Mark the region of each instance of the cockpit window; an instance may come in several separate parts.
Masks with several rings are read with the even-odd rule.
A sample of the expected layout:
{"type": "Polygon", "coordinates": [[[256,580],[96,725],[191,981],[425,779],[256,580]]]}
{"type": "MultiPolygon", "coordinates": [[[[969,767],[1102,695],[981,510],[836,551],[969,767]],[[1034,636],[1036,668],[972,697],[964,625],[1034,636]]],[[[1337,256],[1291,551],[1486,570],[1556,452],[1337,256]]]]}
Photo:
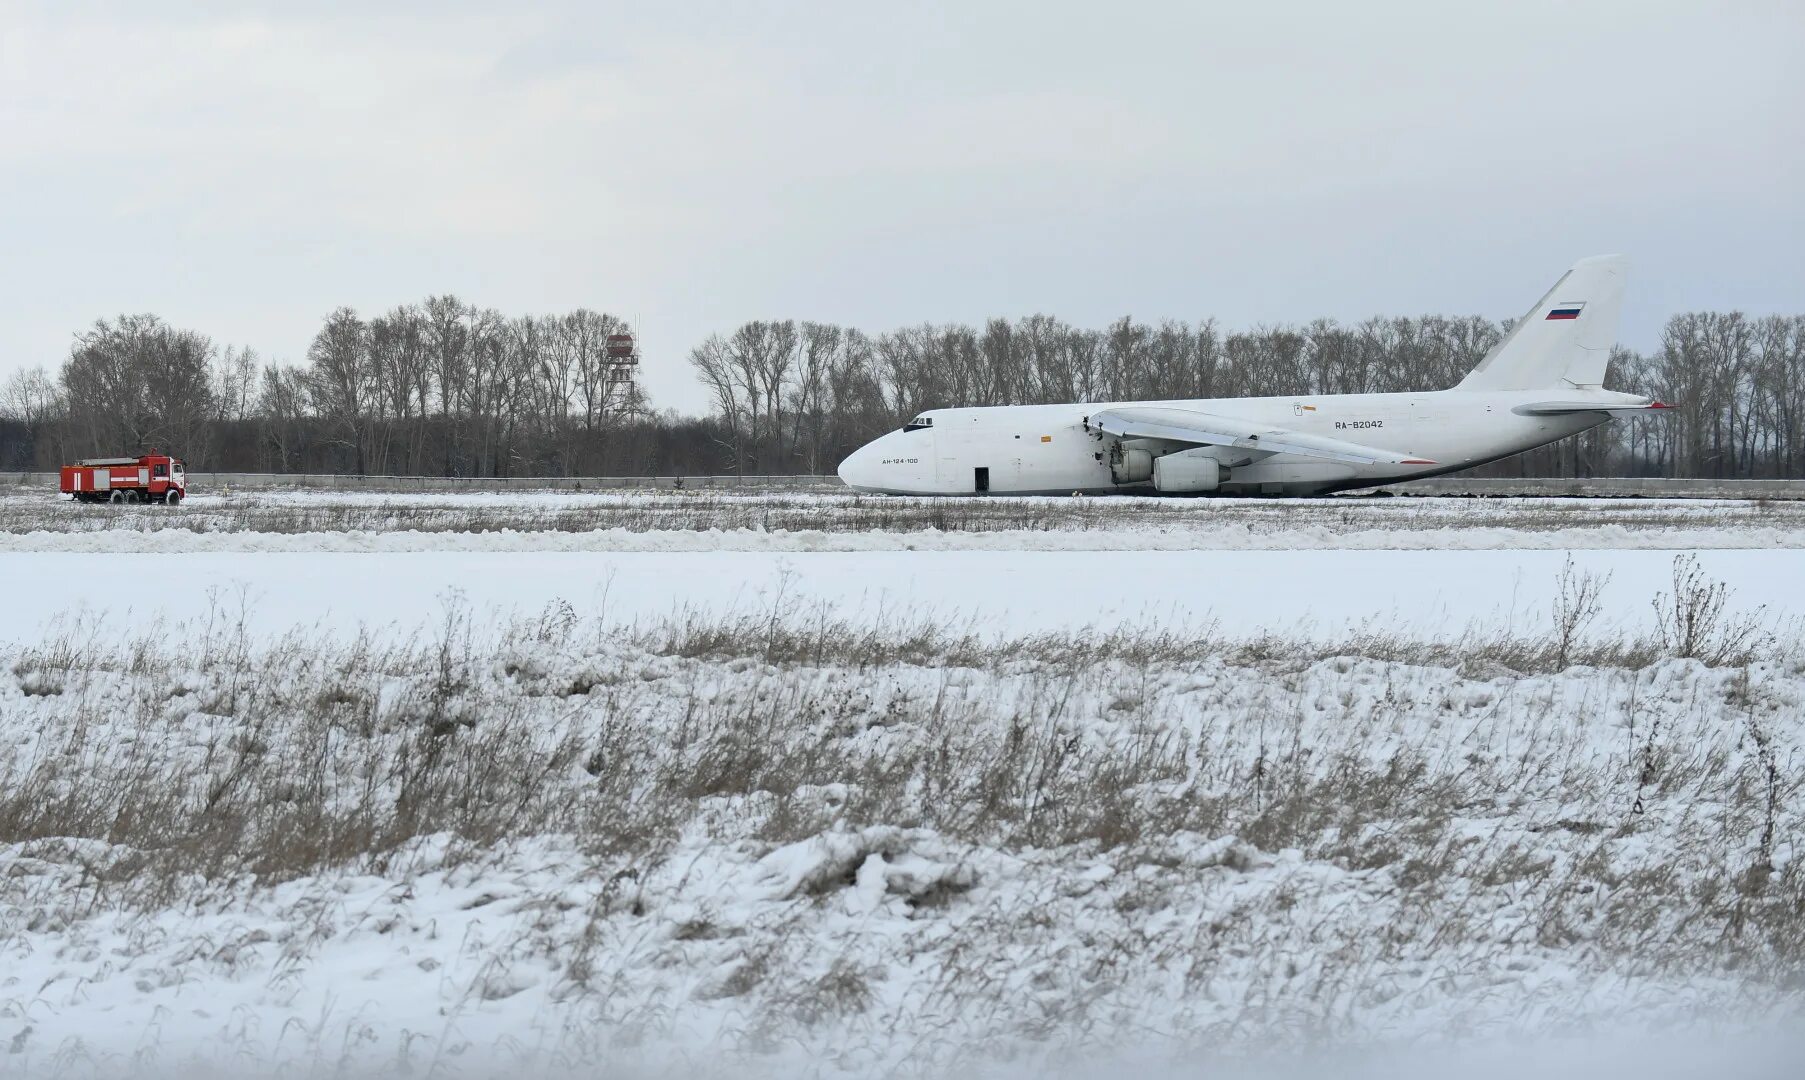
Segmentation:
{"type": "Polygon", "coordinates": [[[932,416],[922,415],[916,417],[907,423],[903,429],[905,432],[931,428],[933,423],[932,416]]]}

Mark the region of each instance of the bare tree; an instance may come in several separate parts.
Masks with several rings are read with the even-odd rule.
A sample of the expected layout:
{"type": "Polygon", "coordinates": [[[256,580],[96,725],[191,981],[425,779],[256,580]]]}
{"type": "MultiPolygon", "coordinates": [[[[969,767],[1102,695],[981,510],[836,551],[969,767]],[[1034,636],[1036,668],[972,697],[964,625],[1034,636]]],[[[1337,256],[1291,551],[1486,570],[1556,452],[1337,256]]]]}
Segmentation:
{"type": "Polygon", "coordinates": [[[430,372],[422,316],[418,308],[403,306],[371,321],[369,331],[371,359],[377,390],[378,412],[387,427],[402,432],[398,445],[391,450],[391,438],[387,435],[378,443],[380,459],[372,468],[386,473],[391,452],[399,456],[401,468],[410,473],[422,472],[428,428],[427,421],[433,407],[430,372]]]}
{"type": "Polygon", "coordinates": [[[306,385],[314,414],[329,423],[335,431],[333,441],[351,452],[357,474],[366,474],[369,448],[367,431],[374,418],[372,405],[379,395],[371,360],[369,328],[351,308],[339,308],[331,314],[307,352],[310,365],[306,385]]]}
{"type": "Polygon", "coordinates": [[[43,445],[58,442],[54,435],[61,430],[54,422],[63,416],[65,405],[61,390],[43,366],[14,372],[0,388],[0,418],[18,424],[22,430],[19,442],[4,456],[10,466],[28,468],[42,455],[61,458],[61,445],[43,445]]]}
{"type": "Polygon", "coordinates": [[[285,365],[272,365],[264,369],[258,405],[264,455],[264,467],[267,471],[286,472],[297,471],[295,466],[304,460],[307,447],[307,376],[302,369],[285,365]]]}
{"type": "Polygon", "coordinates": [[[711,335],[691,351],[690,362],[698,377],[712,397],[717,416],[721,418],[730,437],[736,472],[745,473],[746,455],[746,439],[756,433],[747,422],[747,407],[750,394],[746,392],[732,351],[725,340],[718,335],[711,335]]]}
{"type": "Polygon", "coordinates": [[[790,371],[796,360],[798,337],[794,321],[746,323],[728,340],[728,352],[744,398],[747,402],[748,435],[757,467],[766,468],[773,447],[768,446],[783,429],[785,393],[790,371]]]}
{"type": "Polygon", "coordinates": [[[262,364],[255,349],[228,346],[219,355],[212,373],[214,390],[213,394],[218,416],[221,420],[232,423],[245,421],[253,416],[262,364]]]}
{"type": "Polygon", "coordinates": [[[61,376],[80,444],[91,453],[141,452],[157,448],[193,459],[204,458],[210,418],[215,414],[211,373],[215,350],[210,340],[197,332],[173,329],[151,314],[121,316],[115,321],[100,320],[86,333],[78,336],[61,376]]]}
{"type": "Polygon", "coordinates": [[[793,427],[790,440],[810,473],[819,473],[823,466],[823,449],[829,408],[830,372],[845,333],[837,326],[804,321],[800,329],[800,349],[795,381],[790,400],[790,411],[793,427]]]}

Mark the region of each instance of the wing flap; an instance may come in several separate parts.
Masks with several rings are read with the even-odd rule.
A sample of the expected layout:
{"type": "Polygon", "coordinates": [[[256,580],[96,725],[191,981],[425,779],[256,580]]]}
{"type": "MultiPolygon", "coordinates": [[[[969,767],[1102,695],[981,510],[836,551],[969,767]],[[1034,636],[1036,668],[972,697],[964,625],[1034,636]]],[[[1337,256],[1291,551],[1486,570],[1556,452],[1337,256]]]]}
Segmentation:
{"type": "Polygon", "coordinates": [[[1351,464],[1397,464],[1430,465],[1437,463],[1425,458],[1402,456],[1398,452],[1223,416],[1183,409],[1152,407],[1133,407],[1104,410],[1089,417],[1090,422],[1107,433],[1120,437],[1154,438],[1200,445],[1224,446],[1268,453],[1283,453],[1351,464]]]}

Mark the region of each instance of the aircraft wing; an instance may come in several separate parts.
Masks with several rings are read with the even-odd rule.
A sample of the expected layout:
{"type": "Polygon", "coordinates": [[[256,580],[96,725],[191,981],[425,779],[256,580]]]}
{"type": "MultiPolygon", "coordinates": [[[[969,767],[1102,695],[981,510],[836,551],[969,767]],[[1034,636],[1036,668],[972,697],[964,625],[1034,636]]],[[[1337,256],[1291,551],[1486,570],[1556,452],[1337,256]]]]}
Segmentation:
{"type": "Polygon", "coordinates": [[[1269,453],[1284,453],[1352,464],[1385,464],[1434,465],[1435,460],[1401,456],[1397,452],[1243,420],[1184,409],[1160,407],[1129,407],[1103,410],[1090,416],[1088,422],[1109,434],[1121,437],[1153,438],[1202,445],[1224,446],[1269,453]]]}

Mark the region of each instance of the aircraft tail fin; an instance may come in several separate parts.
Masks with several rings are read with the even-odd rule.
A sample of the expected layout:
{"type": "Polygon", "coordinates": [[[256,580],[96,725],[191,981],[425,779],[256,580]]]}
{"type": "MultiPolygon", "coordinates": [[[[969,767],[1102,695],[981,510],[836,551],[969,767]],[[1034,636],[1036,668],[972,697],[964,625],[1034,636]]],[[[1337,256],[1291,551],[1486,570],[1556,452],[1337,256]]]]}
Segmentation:
{"type": "Polygon", "coordinates": [[[1601,386],[1616,337],[1627,266],[1624,256],[1610,255],[1581,259],[1516,323],[1508,334],[1455,388],[1463,390],[1520,390],[1564,388],[1596,388],[1601,386]]]}

